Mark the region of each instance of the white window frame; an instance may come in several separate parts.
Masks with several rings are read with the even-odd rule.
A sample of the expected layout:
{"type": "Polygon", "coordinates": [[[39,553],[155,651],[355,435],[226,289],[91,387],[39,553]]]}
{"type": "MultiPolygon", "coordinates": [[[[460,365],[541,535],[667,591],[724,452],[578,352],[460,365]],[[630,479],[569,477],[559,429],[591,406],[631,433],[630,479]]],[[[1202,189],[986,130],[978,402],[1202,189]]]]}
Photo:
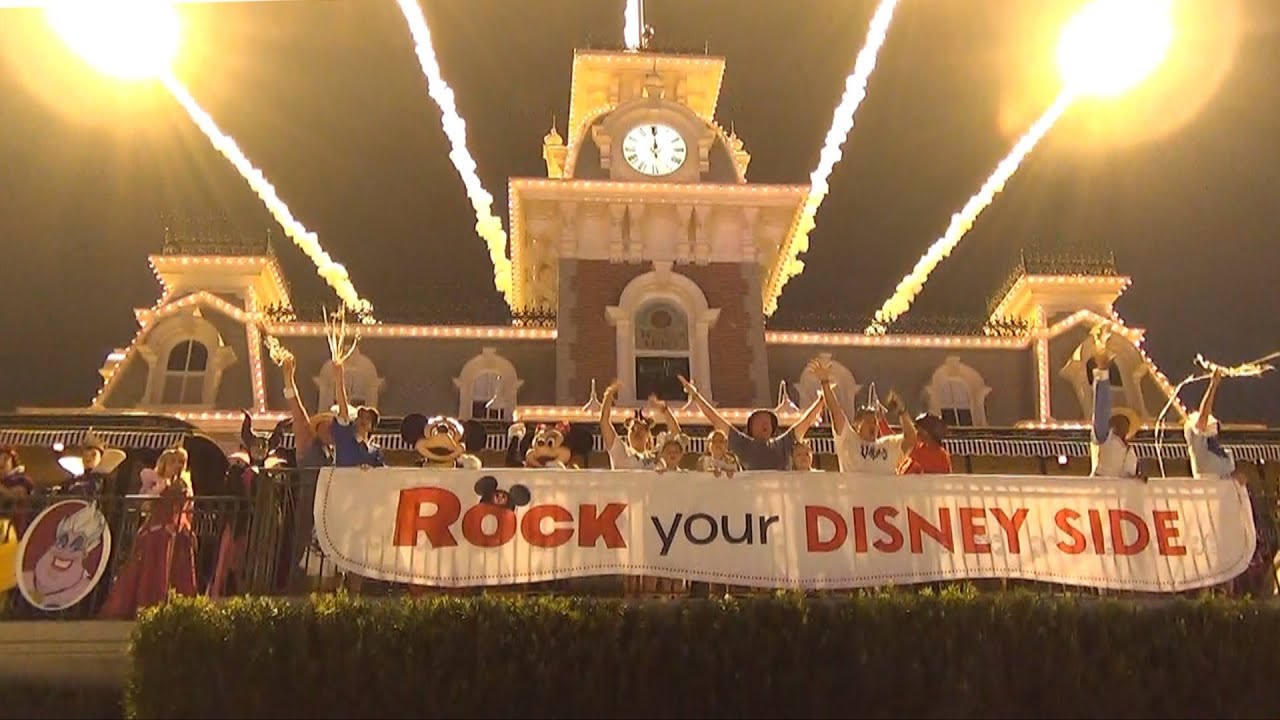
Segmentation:
{"type": "Polygon", "coordinates": [[[504,410],[508,419],[512,417],[518,403],[518,392],[524,381],[520,379],[515,366],[492,347],[484,347],[480,353],[467,361],[453,380],[455,387],[459,393],[459,407],[457,418],[461,420],[475,419],[472,411],[474,386],[477,379],[486,374],[496,374],[502,379],[493,407],[504,410]]]}
{"type": "Polygon", "coordinates": [[[950,381],[958,381],[968,389],[973,426],[978,427],[987,426],[986,399],[991,390],[980,373],[975,369],[962,362],[959,356],[949,356],[934,372],[925,391],[926,398],[930,412],[942,417],[942,400],[946,386],[950,381]]]}
{"type": "Polygon", "coordinates": [[[189,314],[183,314],[158,322],[147,334],[145,340],[137,346],[138,354],[148,364],[148,378],[140,405],[156,409],[213,409],[223,372],[236,361],[235,352],[224,344],[216,328],[200,314],[199,308],[193,307],[189,314]],[[188,340],[202,344],[207,352],[206,366],[199,401],[174,404],[164,402],[165,379],[171,374],[167,369],[169,356],[175,348],[188,340]]]}
{"type": "MultiPolygon", "coordinates": [[[[624,380],[617,401],[621,405],[635,405],[639,402],[635,395],[637,350],[635,344],[635,319],[640,310],[654,301],[663,300],[681,309],[689,324],[689,352],[691,380],[709,402],[714,398],[711,380],[708,332],[718,319],[720,308],[710,308],[702,289],[688,277],[672,271],[672,262],[654,262],[654,270],[636,277],[623,289],[617,305],[606,307],[606,319],[615,328],[616,346],[616,376],[624,380]]],[[[660,353],[644,351],[643,356],[656,356],[660,353]]]]}

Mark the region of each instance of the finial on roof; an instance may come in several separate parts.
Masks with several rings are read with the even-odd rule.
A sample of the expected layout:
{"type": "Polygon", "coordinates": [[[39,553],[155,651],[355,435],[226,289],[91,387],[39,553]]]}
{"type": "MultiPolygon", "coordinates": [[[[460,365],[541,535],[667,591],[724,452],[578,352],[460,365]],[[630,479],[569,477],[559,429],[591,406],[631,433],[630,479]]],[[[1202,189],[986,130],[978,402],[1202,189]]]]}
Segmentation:
{"type": "Polygon", "coordinates": [[[553,115],[549,132],[544,137],[544,145],[563,145],[563,139],[558,132],[556,126],[556,120],[554,115],[553,115]]]}

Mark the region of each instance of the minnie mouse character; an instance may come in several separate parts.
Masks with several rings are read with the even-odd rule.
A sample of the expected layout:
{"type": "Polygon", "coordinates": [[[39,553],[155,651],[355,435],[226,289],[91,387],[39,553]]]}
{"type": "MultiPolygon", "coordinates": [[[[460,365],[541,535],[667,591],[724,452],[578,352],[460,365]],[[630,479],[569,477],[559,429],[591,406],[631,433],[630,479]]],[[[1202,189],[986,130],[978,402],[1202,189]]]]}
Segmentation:
{"type": "Polygon", "coordinates": [[[484,437],[483,426],[471,420],[466,427],[455,418],[440,416],[429,418],[417,413],[405,416],[401,424],[401,437],[420,454],[419,466],[426,468],[448,468],[479,469],[483,466],[481,460],[469,451],[474,450],[483,445],[484,437]]]}
{"type": "Polygon", "coordinates": [[[531,501],[531,495],[529,489],[521,484],[514,485],[508,490],[499,489],[497,478],[491,476],[484,476],[477,481],[474,488],[482,503],[502,507],[513,512],[518,507],[526,505],[531,501]]]}
{"type": "Polygon", "coordinates": [[[521,448],[525,447],[526,427],[519,422],[509,427],[508,434],[507,466],[512,467],[523,467],[537,469],[568,469],[572,451],[566,440],[569,435],[569,426],[563,422],[552,426],[543,424],[538,427],[528,444],[523,456],[523,463],[519,462],[521,448]]]}

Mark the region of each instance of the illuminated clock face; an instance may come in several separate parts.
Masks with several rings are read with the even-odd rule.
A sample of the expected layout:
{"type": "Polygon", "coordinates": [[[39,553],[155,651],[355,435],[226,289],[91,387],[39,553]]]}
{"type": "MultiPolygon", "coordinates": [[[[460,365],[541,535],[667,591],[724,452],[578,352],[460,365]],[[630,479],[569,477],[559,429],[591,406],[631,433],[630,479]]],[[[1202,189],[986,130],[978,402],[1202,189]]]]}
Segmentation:
{"type": "Polygon", "coordinates": [[[632,128],[625,136],[622,147],[624,156],[628,164],[636,171],[649,176],[663,176],[671,174],[680,168],[686,159],[687,149],[684,139],[675,129],[663,124],[647,123],[632,128]]]}

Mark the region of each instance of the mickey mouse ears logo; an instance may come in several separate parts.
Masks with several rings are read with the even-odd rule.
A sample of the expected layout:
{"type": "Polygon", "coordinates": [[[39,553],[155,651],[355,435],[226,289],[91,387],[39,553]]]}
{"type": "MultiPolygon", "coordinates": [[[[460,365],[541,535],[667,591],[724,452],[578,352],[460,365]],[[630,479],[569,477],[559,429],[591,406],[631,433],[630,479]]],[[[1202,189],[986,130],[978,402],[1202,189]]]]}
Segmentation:
{"type": "Polygon", "coordinates": [[[480,478],[475,484],[474,488],[482,503],[502,507],[514,511],[516,507],[527,505],[532,498],[529,489],[521,484],[516,484],[505,490],[499,488],[498,480],[494,477],[486,475],[480,478]]]}

